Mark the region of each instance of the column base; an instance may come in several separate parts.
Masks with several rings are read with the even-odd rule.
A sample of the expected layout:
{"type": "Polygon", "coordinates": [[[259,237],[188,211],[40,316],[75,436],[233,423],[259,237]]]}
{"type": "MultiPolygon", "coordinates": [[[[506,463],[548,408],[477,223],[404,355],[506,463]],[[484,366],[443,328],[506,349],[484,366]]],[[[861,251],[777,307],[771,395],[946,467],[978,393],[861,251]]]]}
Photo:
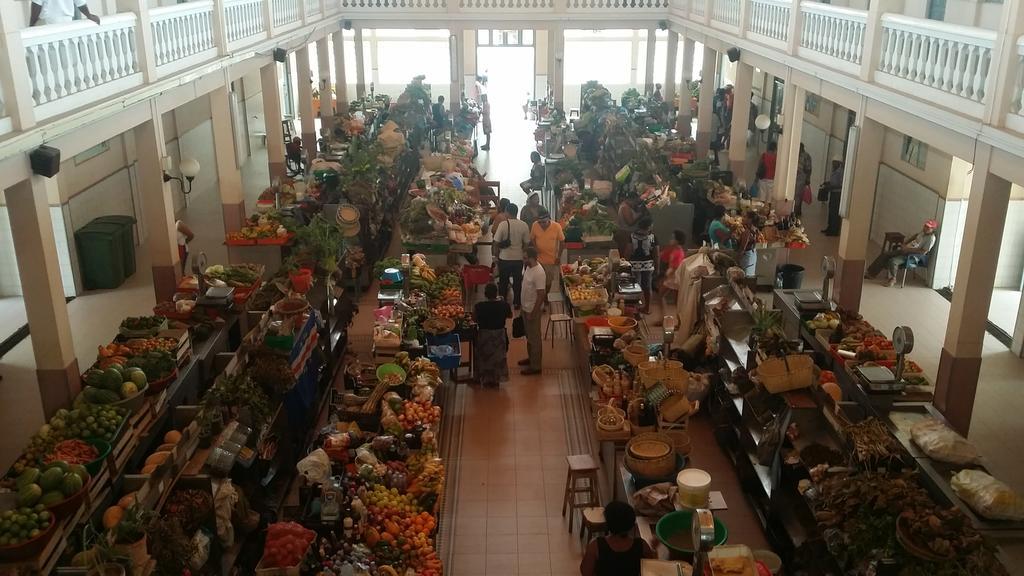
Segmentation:
{"type": "Polygon", "coordinates": [[[688,115],[684,116],[677,116],[676,129],[681,138],[690,138],[692,135],[692,117],[688,115]]]}
{"type": "Polygon", "coordinates": [[[226,234],[237,232],[241,229],[245,221],[246,217],[244,202],[232,204],[222,204],[222,212],[224,225],[224,229],[226,234]]]}
{"type": "Polygon", "coordinates": [[[733,173],[733,182],[734,186],[741,182],[746,183],[745,170],[745,160],[734,160],[730,159],[728,163],[728,169],[733,173]]]}
{"type": "Polygon", "coordinates": [[[303,133],[302,136],[303,146],[306,154],[307,162],[311,162],[316,156],[318,151],[317,136],[316,132],[310,132],[308,133],[303,133]]]}
{"type": "Polygon", "coordinates": [[[153,284],[157,302],[171,301],[177,289],[179,275],[180,263],[176,261],[173,265],[169,266],[165,265],[152,265],[153,284]]]}
{"type": "Polygon", "coordinates": [[[70,406],[72,399],[80,392],[80,372],[77,359],[74,359],[69,365],[62,369],[36,369],[42,406],[45,418],[49,419],[57,410],[70,406]]]}
{"type": "Polygon", "coordinates": [[[835,300],[842,308],[853,313],[858,313],[863,289],[865,266],[865,260],[845,260],[841,257],[837,257],[837,267],[835,283],[836,291],[835,300]]]}
{"type": "Polygon", "coordinates": [[[272,184],[275,180],[279,182],[283,180],[286,176],[286,164],[282,161],[279,162],[272,161],[268,162],[269,168],[269,175],[272,184]]]}
{"type": "Polygon", "coordinates": [[[940,412],[945,416],[952,428],[967,438],[971,421],[982,360],[980,357],[955,357],[943,347],[941,351],[933,403],[940,412]]]}

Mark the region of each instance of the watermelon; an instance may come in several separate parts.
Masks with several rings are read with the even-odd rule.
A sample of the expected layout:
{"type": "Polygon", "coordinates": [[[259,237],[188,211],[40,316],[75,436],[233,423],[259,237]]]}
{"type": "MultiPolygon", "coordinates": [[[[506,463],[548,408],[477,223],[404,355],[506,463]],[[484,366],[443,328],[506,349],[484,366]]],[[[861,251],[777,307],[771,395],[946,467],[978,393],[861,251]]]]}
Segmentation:
{"type": "Polygon", "coordinates": [[[59,503],[65,500],[65,495],[60,490],[45,492],[39,500],[39,504],[49,507],[59,503]]]}
{"type": "Polygon", "coordinates": [[[25,468],[22,473],[16,480],[16,485],[19,489],[27,485],[37,483],[42,472],[37,468],[33,467],[25,468]]]}
{"type": "Polygon", "coordinates": [[[38,483],[44,492],[48,492],[60,489],[65,476],[64,470],[59,467],[52,467],[43,472],[38,483]]]}
{"type": "Polygon", "coordinates": [[[82,477],[72,471],[64,475],[61,490],[64,496],[70,496],[76,493],[82,489],[84,485],[84,481],[82,477]]]}
{"type": "Polygon", "coordinates": [[[100,388],[113,391],[118,391],[121,385],[124,381],[123,373],[112,366],[104,371],[103,383],[100,388]]]}
{"type": "Polygon", "coordinates": [[[86,383],[87,385],[103,387],[105,380],[105,375],[103,370],[95,369],[90,369],[83,374],[82,378],[86,383]]]}
{"type": "Polygon", "coordinates": [[[39,501],[43,494],[43,491],[38,484],[29,484],[19,489],[17,496],[17,505],[21,507],[30,507],[35,505],[39,501]]]}
{"type": "Polygon", "coordinates": [[[90,475],[86,469],[84,465],[78,464],[73,464],[68,467],[68,472],[77,474],[84,480],[90,477],[90,475]]]}

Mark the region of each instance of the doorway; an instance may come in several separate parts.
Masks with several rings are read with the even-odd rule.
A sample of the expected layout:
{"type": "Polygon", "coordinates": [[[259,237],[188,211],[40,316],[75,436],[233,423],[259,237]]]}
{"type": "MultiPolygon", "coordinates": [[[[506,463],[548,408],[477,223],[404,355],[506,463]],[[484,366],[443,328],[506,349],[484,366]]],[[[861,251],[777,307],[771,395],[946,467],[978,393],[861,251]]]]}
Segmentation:
{"type": "Polygon", "coordinates": [[[534,97],[535,51],[533,30],[479,30],[477,41],[477,74],[486,79],[486,91],[491,107],[492,120],[497,130],[500,119],[523,118],[523,106],[527,100],[534,97]]]}

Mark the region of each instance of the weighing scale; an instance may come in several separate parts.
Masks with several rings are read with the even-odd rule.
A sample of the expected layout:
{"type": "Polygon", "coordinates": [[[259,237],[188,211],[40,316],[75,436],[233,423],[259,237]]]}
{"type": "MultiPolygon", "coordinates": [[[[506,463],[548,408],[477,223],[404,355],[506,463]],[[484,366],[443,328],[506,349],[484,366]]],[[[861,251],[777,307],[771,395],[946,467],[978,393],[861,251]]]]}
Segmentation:
{"type": "Polygon", "coordinates": [[[713,513],[707,509],[696,509],[693,514],[691,527],[692,539],[695,550],[693,568],[691,574],[701,576],[708,571],[708,555],[715,547],[715,529],[713,513]]]}
{"type": "Polygon", "coordinates": [[[824,276],[823,283],[821,290],[797,290],[793,292],[798,310],[805,312],[819,312],[832,310],[831,294],[833,286],[836,266],[835,261],[831,256],[824,256],[821,263],[821,270],[824,276]]]}
{"type": "Polygon", "coordinates": [[[197,282],[197,291],[198,297],[195,304],[199,306],[227,308],[233,306],[233,295],[236,288],[228,286],[209,286],[205,278],[204,272],[207,267],[207,257],[205,252],[201,252],[193,260],[192,270],[197,282]]]}
{"type": "Polygon", "coordinates": [[[387,268],[382,273],[379,279],[378,302],[378,307],[389,305],[393,306],[403,299],[403,290],[404,276],[400,268],[387,268]]]}
{"type": "Polygon", "coordinates": [[[906,383],[903,378],[905,366],[905,357],[913,350],[914,338],[912,330],[905,326],[897,326],[894,331],[892,338],[894,351],[897,355],[895,367],[895,373],[887,367],[874,365],[870,366],[859,365],[853,369],[870,392],[883,393],[896,393],[901,392],[905,389],[906,383]]]}

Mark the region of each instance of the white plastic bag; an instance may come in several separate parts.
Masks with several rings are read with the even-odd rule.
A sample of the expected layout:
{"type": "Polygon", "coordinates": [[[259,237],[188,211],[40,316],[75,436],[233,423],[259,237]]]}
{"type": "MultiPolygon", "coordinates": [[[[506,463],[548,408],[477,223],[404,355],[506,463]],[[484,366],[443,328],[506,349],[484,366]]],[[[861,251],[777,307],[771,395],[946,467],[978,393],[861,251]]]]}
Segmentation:
{"type": "Polygon", "coordinates": [[[980,455],[973,445],[961,436],[934,418],[926,418],[914,424],[910,429],[912,441],[927,455],[934,460],[960,465],[980,463],[980,455]]]}
{"type": "Polygon", "coordinates": [[[987,519],[1020,521],[1024,519],[1024,501],[1008,485],[979,470],[967,469],[959,472],[951,478],[951,486],[956,495],[966,503],[976,512],[987,519]]]}
{"type": "Polygon", "coordinates": [[[323,449],[316,449],[307,456],[298,462],[296,466],[298,473],[302,474],[312,484],[317,484],[326,485],[331,475],[331,468],[329,456],[323,449]]]}

